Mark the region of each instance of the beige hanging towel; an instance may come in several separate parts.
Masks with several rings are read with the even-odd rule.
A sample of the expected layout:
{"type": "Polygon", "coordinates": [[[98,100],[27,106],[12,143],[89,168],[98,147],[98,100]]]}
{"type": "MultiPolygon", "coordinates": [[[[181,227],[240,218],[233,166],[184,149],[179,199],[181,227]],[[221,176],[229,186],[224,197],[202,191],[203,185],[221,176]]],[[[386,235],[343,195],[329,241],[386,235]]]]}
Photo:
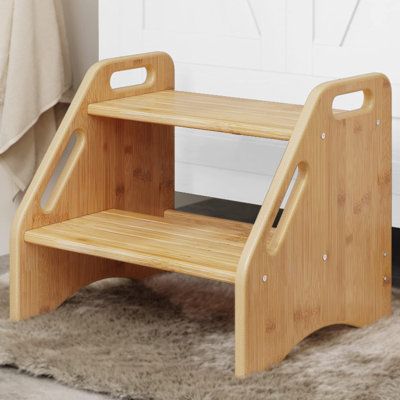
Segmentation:
{"type": "Polygon", "coordinates": [[[61,0],[0,0],[0,161],[10,174],[18,190],[25,190],[31,179],[55,131],[62,109],[60,105],[56,106],[71,86],[72,78],[61,0]]]}

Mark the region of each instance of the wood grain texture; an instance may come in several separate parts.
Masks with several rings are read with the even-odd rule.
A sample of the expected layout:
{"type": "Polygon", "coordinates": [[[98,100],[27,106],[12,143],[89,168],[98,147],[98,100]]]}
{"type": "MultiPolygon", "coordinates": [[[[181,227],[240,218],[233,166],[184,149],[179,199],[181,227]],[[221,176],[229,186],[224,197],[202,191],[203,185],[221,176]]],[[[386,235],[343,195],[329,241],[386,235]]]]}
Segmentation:
{"type": "Polygon", "coordinates": [[[309,96],[244,249],[238,267],[235,290],[236,308],[236,375],[242,376],[265,369],[282,360],[293,347],[306,336],[322,327],[334,324],[345,324],[363,326],[391,313],[391,90],[389,80],[379,73],[325,83],[315,88],[309,96]],[[362,109],[335,115],[331,111],[334,96],[364,90],[365,100],[362,109]],[[295,168],[299,166],[299,178],[272,239],[267,242],[267,236],[295,168]],[[268,276],[267,282],[262,281],[263,274],[268,276]]]}
{"type": "Polygon", "coordinates": [[[195,94],[174,92],[173,62],[164,52],[99,62],[89,71],[28,190],[15,217],[11,246],[11,319],[21,319],[52,310],[81,287],[95,280],[113,276],[142,277],[154,271],[164,270],[235,283],[236,376],[243,376],[267,368],[280,361],[300,340],[321,327],[342,323],[361,327],[391,313],[391,84],[383,74],[371,74],[329,82],[314,88],[304,107],[195,94]],[[289,140],[287,148],[254,225],[173,211],[174,179],[174,128],[168,124],[289,140]],[[77,147],[63,171],[46,210],[40,208],[40,199],[66,145],[74,132],[78,132],[77,147]],[[147,79],[142,85],[112,90],[108,82],[113,71],[143,67],[147,68],[147,79]],[[360,90],[364,91],[364,104],[360,109],[347,112],[331,110],[335,96],[360,90]],[[298,175],[277,228],[271,228],[296,168],[298,175]]]}
{"type": "Polygon", "coordinates": [[[155,123],[222,132],[282,140],[289,140],[303,107],[298,105],[287,104],[195,93],[167,90],[153,93],[90,104],[88,108],[89,114],[114,118],[155,123]]]}
{"type": "Polygon", "coordinates": [[[112,208],[158,215],[162,215],[165,209],[173,208],[174,196],[174,127],[130,121],[115,120],[88,116],[87,108],[90,103],[174,88],[174,67],[171,58],[166,53],[152,53],[103,61],[96,64],[88,71],[29,188],[21,203],[14,220],[11,237],[10,260],[11,267],[10,288],[10,313],[12,319],[18,320],[51,310],[62,302],[78,288],[93,280],[104,278],[106,269],[108,276],[126,275],[128,270],[131,277],[142,276],[142,268],[132,266],[122,271],[119,261],[100,261],[104,267],[97,268],[99,261],[92,257],[83,257],[84,269],[75,273],[76,269],[71,267],[71,260],[77,258],[65,252],[55,251],[28,244],[24,241],[25,231],[112,208]],[[50,201],[54,208],[43,210],[40,206],[41,197],[73,132],[79,133],[81,147],[64,169],[50,201]],[[144,84],[112,90],[110,86],[110,78],[113,72],[140,67],[147,68],[147,78],[144,84]]]}
{"type": "Polygon", "coordinates": [[[169,271],[178,272],[200,277],[234,283],[237,265],[252,225],[209,217],[196,216],[192,218],[191,214],[179,213],[171,219],[171,212],[168,218],[154,216],[111,209],[106,211],[77,218],[31,230],[25,233],[25,240],[33,244],[116,260],[169,271]]]}

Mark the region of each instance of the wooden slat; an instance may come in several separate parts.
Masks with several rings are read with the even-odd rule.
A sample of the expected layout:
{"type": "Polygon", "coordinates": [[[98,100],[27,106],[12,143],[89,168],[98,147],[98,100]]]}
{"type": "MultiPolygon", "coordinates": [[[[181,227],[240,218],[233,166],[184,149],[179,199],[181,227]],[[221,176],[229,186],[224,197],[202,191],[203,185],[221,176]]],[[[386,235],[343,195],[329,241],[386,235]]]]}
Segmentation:
{"type": "Polygon", "coordinates": [[[112,210],[118,212],[108,216],[106,212],[100,216],[96,214],[86,216],[82,218],[91,220],[94,223],[105,224],[108,228],[114,226],[114,229],[133,229],[138,232],[144,231],[147,236],[149,231],[154,231],[154,223],[156,227],[157,234],[178,235],[182,237],[189,237],[201,241],[205,239],[207,243],[211,240],[217,241],[219,245],[224,243],[241,248],[243,243],[248,236],[249,232],[241,232],[215,227],[210,227],[193,224],[192,226],[179,223],[175,223],[164,218],[154,217],[142,214],[120,211],[125,214],[121,215],[119,210],[112,210]],[[172,223],[173,226],[171,231],[172,223]]]}
{"type": "Polygon", "coordinates": [[[292,132],[300,114],[303,106],[296,105],[211,95],[176,91],[172,90],[166,90],[157,92],[96,103],[88,104],[88,114],[99,116],[169,125],[252,136],[282,140],[289,140],[292,132]]]}
{"type": "Polygon", "coordinates": [[[165,220],[174,222],[178,224],[185,225],[193,227],[198,226],[199,230],[203,227],[207,227],[207,230],[213,230],[217,231],[222,230],[224,233],[227,230],[233,234],[233,233],[247,238],[253,226],[253,224],[213,217],[200,215],[169,209],[164,212],[164,216],[165,220]]]}
{"type": "Polygon", "coordinates": [[[234,283],[237,265],[252,225],[238,222],[168,210],[165,218],[149,215],[111,209],[98,213],[92,214],[25,232],[25,240],[30,243],[125,262],[212,279],[234,283]]]}

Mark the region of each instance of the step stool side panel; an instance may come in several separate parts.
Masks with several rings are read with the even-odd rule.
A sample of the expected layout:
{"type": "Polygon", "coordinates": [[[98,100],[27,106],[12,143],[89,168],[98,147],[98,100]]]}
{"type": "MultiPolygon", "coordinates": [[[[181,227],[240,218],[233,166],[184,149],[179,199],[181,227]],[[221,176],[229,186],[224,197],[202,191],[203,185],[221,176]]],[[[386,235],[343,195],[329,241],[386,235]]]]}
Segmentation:
{"type": "Polygon", "coordinates": [[[102,61],[96,64],[88,71],[35,176],[20,205],[13,222],[10,253],[10,315],[15,321],[52,310],[81,287],[93,281],[112,276],[142,277],[146,270],[151,273],[152,269],[145,270],[138,266],[125,266],[118,262],[73,254],[28,244],[24,240],[24,234],[28,230],[112,208],[161,215],[167,209],[174,208],[174,127],[88,116],[87,109],[90,103],[174,88],[174,67],[171,58],[166,53],[151,53],[102,61]],[[42,195],[54,171],[67,144],[74,133],[79,134],[76,146],[58,181],[51,198],[49,209],[43,210],[40,203],[42,195]],[[111,75],[117,71],[142,67],[147,68],[147,80],[142,84],[113,90],[110,85],[111,75]]]}
{"type": "Polygon", "coordinates": [[[282,360],[296,344],[316,330],[334,324],[346,324],[359,327],[369,324],[391,313],[391,87],[387,78],[379,73],[329,82],[314,89],[308,99],[245,247],[239,264],[236,282],[236,375],[243,376],[265,369],[282,360]],[[364,104],[359,110],[332,114],[332,102],[337,95],[364,90],[364,104]],[[297,180],[276,231],[267,246],[267,236],[296,167],[299,171],[297,180]]]}

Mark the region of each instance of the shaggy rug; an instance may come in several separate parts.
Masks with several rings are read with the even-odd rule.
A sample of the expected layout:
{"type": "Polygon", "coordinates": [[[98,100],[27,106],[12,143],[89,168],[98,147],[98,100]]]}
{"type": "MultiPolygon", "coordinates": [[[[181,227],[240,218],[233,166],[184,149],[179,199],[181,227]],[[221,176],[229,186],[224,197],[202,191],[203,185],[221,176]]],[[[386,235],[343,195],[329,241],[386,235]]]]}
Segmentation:
{"type": "Polygon", "coordinates": [[[0,279],[0,364],[13,366],[32,375],[50,376],[70,386],[109,394],[117,398],[144,400],[220,400],[230,399],[339,400],[383,400],[400,398],[400,291],[394,291],[394,316],[365,329],[356,329],[345,327],[333,327],[322,330],[309,337],[293,350],[286,360],[270,371],[255,375],[245,380],[234,379],[234,292],[230,285],[166,273],[149,279],[144,283],[118,279],[103,281],[83,289],[53,313],[17,323],[8,322],[8,288],[6,275],[0,279]]]}

